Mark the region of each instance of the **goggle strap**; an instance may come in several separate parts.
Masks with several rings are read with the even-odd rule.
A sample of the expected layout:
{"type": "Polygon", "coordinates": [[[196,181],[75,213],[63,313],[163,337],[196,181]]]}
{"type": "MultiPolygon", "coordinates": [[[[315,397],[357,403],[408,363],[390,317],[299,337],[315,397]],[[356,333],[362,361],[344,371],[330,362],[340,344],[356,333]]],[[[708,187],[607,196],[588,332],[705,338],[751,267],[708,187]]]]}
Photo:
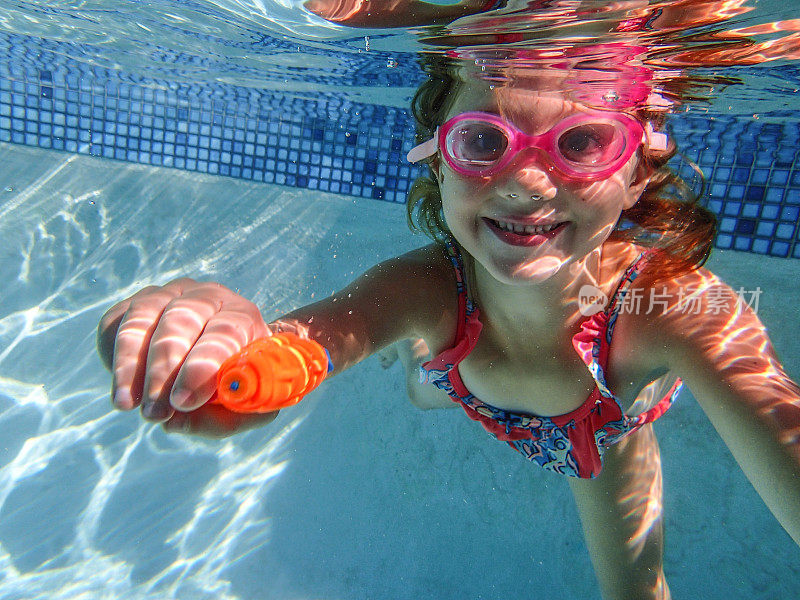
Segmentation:
{"type": "Polygon", "coordinates": [[[651,122],[647,122],[645,128],[645,133],[648,145],[652,149],[658,151],[666,151],[668,144],[668,136],[664,133],[655,131],[651,122]]]}
{"type": "Polygon", "coordinates": [[[431,139],[423,143],[416,146],[409,151],[406,158],[408,162],[415,163],[435,155],[438,150],[438,146],[439,128],[437,127],[431,139]]]}

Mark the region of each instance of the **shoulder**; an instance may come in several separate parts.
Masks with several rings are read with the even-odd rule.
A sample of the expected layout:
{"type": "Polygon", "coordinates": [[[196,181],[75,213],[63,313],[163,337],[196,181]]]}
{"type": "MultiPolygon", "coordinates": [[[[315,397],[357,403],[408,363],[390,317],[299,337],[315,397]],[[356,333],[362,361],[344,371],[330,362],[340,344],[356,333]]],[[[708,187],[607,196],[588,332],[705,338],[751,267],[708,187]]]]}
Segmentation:
{"type": "Polygon", "coordinates": [[[630,298],[623,310],[628,327],[639,348],[646,349],[658,362],[671,369],[685,367],[687,361],[697,360],[701,356],[713,354],[714,350],[729,335],[735,336],[737,330],[757,328],[764,329],[757,317],[747,306],[740,294],[707,269],[701,268],[673,278],[663,279],[645,267],[640,276],[632,283],[630,298]]]}
{"type": "Polygon", "coordinates": [[[458,308],[456,274],[445,247],[437,244],[430,244],[378,264],[362,276],[362,283],[381,289],[384,303],[397,307],[396,316],[408,319],[411,330],[417,335],[426,339],[432,348],[451,339],[456,325],[458,308]]]}
{"type": "MultiPolygon", "coordinates": [[[[652,372],[663,372],[680,368],[686,357],[707,351],[711,339],[718,343],[720,333],[738,327],[749,327],[761,323],[742,304],[740,295],[709,270],[701,268],[676,277],[662,278],[652,263],[642,262],[628,285],[628,293],[619,300],[612,347],[617,359],[652,372]]],[[[630,244],[619,247],[615,261],[609,267],[618,282],[646,249],[630,244]]]]}
{"type": "Polygon", "coordinates": [[[610,299],[622,283],[627,272],[638,263],[639,258],[647,251],[643,248],[627,242],[613,241],[608,241],[603,244],[599,265],[598,281],[602,282],[600,286],[610,299]]]}
{"type": "Polygon", "coordinates": [[[436,244],[430,244],[385,261],[377,265],[364,274],[366,278],[380,278],[385,285],[397,291],[404,290],[406,294],[433,299],[446,293],[452,283],[455,288],[455,276],[452,264],[449,259],[444,248],[436,244]]]}

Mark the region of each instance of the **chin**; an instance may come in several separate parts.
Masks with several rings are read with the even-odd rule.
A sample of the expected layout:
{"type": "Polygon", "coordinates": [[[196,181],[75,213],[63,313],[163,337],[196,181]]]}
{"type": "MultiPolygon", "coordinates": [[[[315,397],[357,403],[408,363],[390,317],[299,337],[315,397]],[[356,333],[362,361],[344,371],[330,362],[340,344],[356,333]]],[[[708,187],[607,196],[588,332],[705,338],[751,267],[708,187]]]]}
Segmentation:
{"type": "Polygon", "coordinates": [[[494,276],[502,282],[513,285],[542,283],[550,279],[558,273],[564,266],[565,262],[557,257],[548,256],[546,257],[538,258],[523,264],[510,265],[494,276]]]}
{"type": "Polygon", "coordinates": [[[556,257],[549,256],[536,259],[520,267],[514,275],[516,279],[522,278],[533,282],[544,281],[552,277],[561,270],[564,264],[563,260],[556,257]]]}

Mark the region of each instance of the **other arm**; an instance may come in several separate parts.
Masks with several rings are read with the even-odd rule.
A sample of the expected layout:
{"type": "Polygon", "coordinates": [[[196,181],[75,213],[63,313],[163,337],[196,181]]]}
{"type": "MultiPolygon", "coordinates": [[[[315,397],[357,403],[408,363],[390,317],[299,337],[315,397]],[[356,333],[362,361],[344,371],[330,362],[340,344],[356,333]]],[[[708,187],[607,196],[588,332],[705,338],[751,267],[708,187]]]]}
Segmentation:
{"type": "Polygon", "coordinates": [[[672,298],[679,298],[678,289],[695,290],[690,299],[696,303],[690,310],[674,301],[668,310],[650,323],[647,333],[655,343],[651,345],[655,352],[661,352],[665,362],[684,379],[747,477],[770,509],[795,542],[800,544],[800,388],[789,377],[776,357],[764,326],[749,307],[742,306],[735,292],[707,271],[703,269],[672,282],[672,298]]]}

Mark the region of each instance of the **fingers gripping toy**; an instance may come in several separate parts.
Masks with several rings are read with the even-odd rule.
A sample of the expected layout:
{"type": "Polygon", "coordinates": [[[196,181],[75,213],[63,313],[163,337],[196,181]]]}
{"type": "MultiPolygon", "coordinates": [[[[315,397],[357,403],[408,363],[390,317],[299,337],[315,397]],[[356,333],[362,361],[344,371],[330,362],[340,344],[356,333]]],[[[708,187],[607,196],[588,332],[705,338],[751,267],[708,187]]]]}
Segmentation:
{"type": "Polygon", "coordinates": [[[301,338],[293,333],[283,332],[256,340],[225,361],[218,370],[216,401],[231,411],[242,413],[266,413],[292,406],[320,384],[333,368],[328,351],[315,341],[301,338]]]}

